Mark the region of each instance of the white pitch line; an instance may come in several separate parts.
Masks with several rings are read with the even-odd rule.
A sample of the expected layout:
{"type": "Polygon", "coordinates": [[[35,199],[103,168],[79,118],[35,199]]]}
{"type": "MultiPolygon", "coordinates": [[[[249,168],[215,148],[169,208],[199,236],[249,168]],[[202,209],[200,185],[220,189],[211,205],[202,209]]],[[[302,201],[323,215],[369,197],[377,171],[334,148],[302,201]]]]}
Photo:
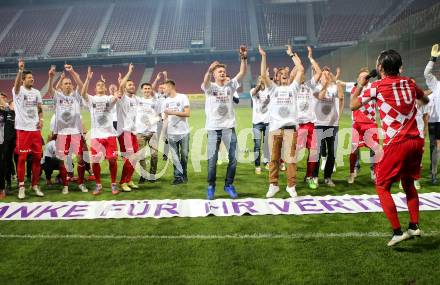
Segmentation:
{"type": "MultiPolygon", "coordinates": [[[[266,234],[262,233],[250,234],[213,235],[74,235],[76,234],[68,235],[36,234],[0,234],[0,238],[7,239],[59,239],[106,240],[151,240],[155,239],[160,240],[211,240],[234,239],[239,240],[252,239],[256,240],[273,239],[288,239],[292,240],[301,239],[315,239],[360,238],[390,237],[392,233],[374,232],[347,232],[345,233],[317,233],[295,234],[266,234]]],[[[432,232],[425,233],[421,236],[433,237],[431,236],[440,236],[440,232],[434,231],[432,232]]]]}

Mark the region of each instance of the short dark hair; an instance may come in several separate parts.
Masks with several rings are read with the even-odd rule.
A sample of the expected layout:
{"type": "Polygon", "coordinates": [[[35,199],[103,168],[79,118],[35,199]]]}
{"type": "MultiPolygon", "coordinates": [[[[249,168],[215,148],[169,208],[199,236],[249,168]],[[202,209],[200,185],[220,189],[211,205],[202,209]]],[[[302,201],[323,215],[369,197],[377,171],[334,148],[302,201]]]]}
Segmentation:
{"type": "Polygon", "coordinates": [[[0,92],[0,96],[7,97],[7,94],[1,91],[0,92]]]}
{"type": "Polygon", "coordinates": [[[165,81],[164,84],[168,84],[173,86],[174,88],[176,86],[175,82],[173,80],[169,79],[165,81]]]}
{"type": "Polygon", "coordinates": [[[381,52],[378,58],[378,65],[382,65],[381,66],[383,70],[386,75],[397,75],[400,73],[400,69],[402,65],[402,59],[399,53],[393,49],[389,49],[381,52]]]}
{"type": "Polygon", "coordinates": [[[143,83],[141,84],[141,88],[142,90],[144,86],[148,86],[152,87],[152,84],[148,83],[143,83]]]}
{"type": "Polygon", "coordinates": [[[32,71],[28,70],[24,70],[26,71],[23,71],[22,76],[23,81],[27,75],[31,74],[32,76],[32,71]]]}

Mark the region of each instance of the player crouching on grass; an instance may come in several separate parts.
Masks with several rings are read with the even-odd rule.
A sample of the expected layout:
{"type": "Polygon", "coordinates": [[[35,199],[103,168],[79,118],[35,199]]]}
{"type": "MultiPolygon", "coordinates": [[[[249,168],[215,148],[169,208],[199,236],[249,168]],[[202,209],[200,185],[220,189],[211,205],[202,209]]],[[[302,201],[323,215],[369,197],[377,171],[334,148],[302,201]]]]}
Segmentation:
{"type": "Polygon", "coordinates": [[[92,167],[96,180],[96,187],[92,194],[97,195],[102,194],[101,173],[100,161],[105,157],[108,160],[110,172],[112,194],[119,194],[116,183],[117,167],[117,149],[116,132],[113,127],[113,123],[112,119],[111,110],[119,99],[119,92],[116,92],[114,96],[105,95],[107,91],[105,84],[101,79],[97,81],[95,89],[96,95],[92,96],[87,94],[88,87],[93,75],[91,68],[89,66],[86,80],[83,87],[81,94],[89,109],[91,118],[91,153],[92,167]]]}
{"type": "Polygon", "coordinates": [[[370,88],[365,91],[363,95],[359,97],[369,80],[366,74],[358,79],[358,84],[355,91],[351,96],[350,106],[352,110],[356,110],[371,100],[375,100],[379,110],[382,129],[385,134],[382,159],[376,164],[376,188],[383,210],[393,229],[393,235],[387,246],[392,246],[402,241],[415,236],[420,236],[421,232],[418,225],[419,221],[419,200],[417,191],[414,186],[414,181],[419,175],[424,143],[418,128],[416,120],[416,99],[420,99],[421,103],[426,104],[430,101],[415,83],[408,78],[400,76],[400,69],[402,65],[401,55],[392,49],[381,52],[377,60],[376,68],[382,79],[372,83],[370,88]],[[391,195],[390,190],[393,183],[399,181],[400,178],[406,195],[409,214],[410,218],[409,227],[406,232],[402,232],[395,204],[391,195]]]}

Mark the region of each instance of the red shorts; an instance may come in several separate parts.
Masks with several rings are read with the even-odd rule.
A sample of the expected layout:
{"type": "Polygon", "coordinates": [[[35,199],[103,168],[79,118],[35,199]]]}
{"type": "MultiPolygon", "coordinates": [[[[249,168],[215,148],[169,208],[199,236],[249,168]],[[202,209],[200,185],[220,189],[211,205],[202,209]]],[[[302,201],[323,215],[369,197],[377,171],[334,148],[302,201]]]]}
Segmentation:
{"type": "Polygon", "coordinates": [[[15,153],[18,154],[27,154],[29,153],[41,155],[42,153],[42,139],[41,132],[40,130],[34,131],[33,131],[16,130],[16,144],[15,153]]]}
{"type": "Polygon", "coordinates": [[[102,158],[105,153],[105,158],[108,159],[116,158],[117,156],[117,142],[116,137],[110,137],[106,138],[93,138],[91,141],[91,151],[92,161],[97,163],[99,159],[103,159],[102,158]]]}
{"type": "Polygon", "coordinates": [[[354,122],[352,128],[352,145],[357,148],[358,147],[366,147],[373,148],[375,145],[379,144],[379,138],[377,126],[376,124],[366,123],[360,123],[354,122]]]}
{"type": "Polygon", "coordinates": [[[119,145],[120,147],[120,151],[122,155],[127,154],[132,154],[137,152],[138,150],[138,144],[136,135],[130,132],[123,132],[118,138],[119,145]]]}
{"type": "Polygon", "coordinates": [[[59,159],[63,159],[69,154],[75,154],[79,156],[82,156],[84,148],[84,141],[81,134],[75,134],[73,135],[57,135],[56,144],[57,156],[59,159]]]}
{"type": "Polygon", "coordinates": [[[313,123],[306,123],[304,124],[299,124],[298,132],[297,137],[297,149],[301,149],[305,147],[308,149],[316,149],[317,147],[317,143],[316,136],[314,132],[315,127],[313,123]]]}
{"type": "Polygon", "coordinates": [[[384,147],[384,153],[382,159],[377,164],[375,168],[376,176],[376,185],[388,190],[391,188],[391,184],[403,178],[407,178],[418,179],[420,176],[420,166],[423,154],[424,146],[424,140],[420,138],[412,138],[405,141],[388,145],[384,147]]]}

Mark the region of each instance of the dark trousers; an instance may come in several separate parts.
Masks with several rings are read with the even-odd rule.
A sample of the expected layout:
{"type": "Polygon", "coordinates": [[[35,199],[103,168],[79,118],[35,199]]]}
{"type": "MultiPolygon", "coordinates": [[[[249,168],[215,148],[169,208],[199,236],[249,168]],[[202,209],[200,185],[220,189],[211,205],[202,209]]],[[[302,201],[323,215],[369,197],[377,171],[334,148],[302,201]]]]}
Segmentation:
{"type": "MultiPolygon", "coordinates": [[[[331,178],[333,170],[335,163],[335,156],[336,152],[337,142],[338,127],[328,126],[316,126],[315,128],[317,136],[318,148],[320,151],[318,158],[318,165],[320,165],[321,156],[326,156],[327,158],[325,167],[324,172],[324,178],[331,178]]],[[[314,177],[318,177],[319,173],[319,167],[314,168],[314,177]]]]}

